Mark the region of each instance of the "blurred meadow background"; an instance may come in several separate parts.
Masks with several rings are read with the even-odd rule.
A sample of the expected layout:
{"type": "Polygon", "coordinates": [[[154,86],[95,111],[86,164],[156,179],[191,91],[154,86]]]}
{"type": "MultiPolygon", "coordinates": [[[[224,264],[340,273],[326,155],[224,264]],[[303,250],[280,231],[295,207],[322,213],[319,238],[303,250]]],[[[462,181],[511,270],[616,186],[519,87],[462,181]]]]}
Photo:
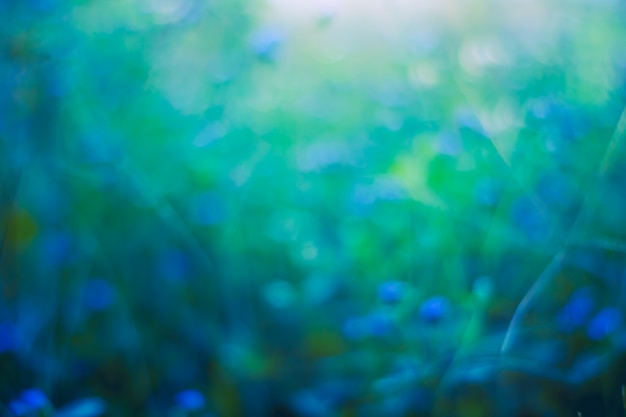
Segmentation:
{"type": "Polygon", "coordinates": [[[623,0],[223,0],[3,0],[0,7],[0,416],[115,416],[291,416],[314,417],[435,416],[623,416],[621,388],[626,381],[626,8],[623,0]]]}

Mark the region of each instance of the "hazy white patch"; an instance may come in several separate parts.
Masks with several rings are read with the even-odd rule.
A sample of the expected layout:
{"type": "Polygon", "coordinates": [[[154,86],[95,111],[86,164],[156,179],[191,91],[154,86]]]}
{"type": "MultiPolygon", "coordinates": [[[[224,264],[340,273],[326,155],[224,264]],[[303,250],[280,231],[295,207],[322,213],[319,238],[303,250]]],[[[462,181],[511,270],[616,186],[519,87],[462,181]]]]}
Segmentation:
{"type": "Polygon", "coordinates": [[[154,17],[157,23],[174,23],[180,21],[188,15],[192,8],[193,4],[193,0],[150,0],[147,6],[148,10],[154,17]]]}
{"type": "Polygon", "coordinates": [[[439,70],[432,62],[421,62],[410,66],[408,73],[411,85],[417,89],[422,89],[431,88],[437,86],[440,80],[439,75],[439,70]]]}
{"type": "Polygon", "coordinates": [[[464,42],[459,52],[459,61],[463,69],[470,75],[481,75],[483,70],[487,67],[494,66],[508,65],[511,59],[500,41],[494,38],[487,38],[485,39],[471,39],[464,42]]]}
{"type": "Polygon", "coordinates": [[[491,134],[498,134],[511,129],[522,127],[524,123],[519,116],[521,110],[514,105],[514,103],[506,100],[501,100],[496,104],[495,108],[490,111],[484,111],[480,113],[479,118],[486,131],[491,134]]]}

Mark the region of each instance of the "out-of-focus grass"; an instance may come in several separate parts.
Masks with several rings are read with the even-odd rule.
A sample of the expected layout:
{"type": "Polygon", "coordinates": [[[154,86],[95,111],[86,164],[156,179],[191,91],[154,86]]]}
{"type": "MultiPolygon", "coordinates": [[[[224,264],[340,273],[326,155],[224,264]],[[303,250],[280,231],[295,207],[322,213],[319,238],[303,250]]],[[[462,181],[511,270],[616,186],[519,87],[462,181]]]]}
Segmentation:
{"type": "Polygon", "coordinates": [[[4,2],[0,9],[8,18],[2,28],[0,147],[1,210],[0,399],[15,415],[66,404],[68,415],[166,415],[209,412],[218,415],[541,415],[616,414],[624,366],[624,142],[624,8],[620,2],[394,2],[262,3],[238,1],[72,2],[4,2]]]}

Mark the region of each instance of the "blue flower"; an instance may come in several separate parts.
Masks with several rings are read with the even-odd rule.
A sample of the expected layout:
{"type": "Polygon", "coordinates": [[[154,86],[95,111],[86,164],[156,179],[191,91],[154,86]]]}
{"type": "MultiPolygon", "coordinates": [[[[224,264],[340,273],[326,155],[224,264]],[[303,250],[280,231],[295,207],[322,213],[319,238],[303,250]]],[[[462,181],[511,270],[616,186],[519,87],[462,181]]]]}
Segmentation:
{"type": "Polygon", "coordinates": [[[19,398],[25,403],[30,405],[35,408],[42,408],[48,405],[49,402],[45,394],[41,390],[34,388],[24,390],[19,398]]]}
{"type": "Polygon", "coordinates": [[[40,389],[32,388],[23,391],[18,399],[14,400],[9,403],[9,407],[14,415],[19,416],[26,415],[36,410],[38,410],[48,406],[49,402],[45,394],[40,389]]]}
{"type": "Polygon", "coordinates": [[[603,309],[592,319],[587,328],[587,335],[593,340],[600,340],[606,337],[617,329],[621,323],[621,312],[616,307],[608,307],[603,309]]]}
{"type": "Polygon", "coordinates": [[[570,330],[581,325],[586,321],[594,306],[591,290],[588,288],[582,288],[572,294],[569,301],[561,310],[558,315],[557,319],[561,328],[564,330],[570,330]]]}
{"type": "Polygon", "coordinates": [[[15,348],[15,331],[14,327],[10,324],[6,323],[0,323],[0,353],[11,350],[15,348]]]}
{"type": "Polygon", "coordinates": [[[200,392],[196,390],[186,390],[179,392],[176,396],[176,402],[183,408],[187,410],[197,410],[203,408],[205,405],[205,400],[204,395],[200,392]]]}
{"type": "Polygon", "coordinates": [[[424,321],[428,323],[436,323],[442,319],[447,315],[450,308],[449,303],[447,299],[441,296],[434,296],[424,301],[424,302],[420,308],[419,313],[420,318],[424,321]]]}
{"type": "Polygon", "coordinates": [[[21,416],[25,415],[31,411],[32,411],[32,409],[29,405],[25,403],[20,400],[15,400],[10,402],[8,406],[12,413],[16,416],[21,416]]]}
{"type": "Polygon", "coordinates": [[[405,290],[405,284],[400,281],[386,281],[378,286],[378,296],[380,300],[386,303],[395,303],[401,300],[402,297],[405,290]]]}

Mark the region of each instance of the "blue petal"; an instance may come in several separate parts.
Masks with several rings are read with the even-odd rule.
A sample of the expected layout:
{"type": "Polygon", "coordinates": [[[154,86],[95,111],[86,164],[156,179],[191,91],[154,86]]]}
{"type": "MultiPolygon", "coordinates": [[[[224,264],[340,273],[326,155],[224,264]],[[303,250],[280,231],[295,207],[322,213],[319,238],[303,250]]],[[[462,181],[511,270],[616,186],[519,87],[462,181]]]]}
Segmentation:
{"type": "Polygon", "coordinates": [[[14,415],[19,417],[20,416],[25,415],[34,409],[33,408],[32,406],[20,400],[15,400],[10,402],[8,407],[14,415]]]}
{"type": "Polygon", "coordinates": [[[388,281],[381,284],[378,289],[378,296],[381,301],[388,303],[395,303],[401,300],[402,296],[404,292],[404,283],[399,281],[388,281]]]}
{"type": "Polygon", "coordinates": [[[7,323],[0,323],[0,353],[11,350],[15,349],[15,331],[13,326],[7,323]]]}
{"type": "Polygon", "coordinates": [[[200,392],[196,390],[187,390],[179,392],[176,396],[176,402],[182,407],[188,410],[197,410],[203,408],[205,405],[205,400],[204,395],[200,392]]]}
{"type": "Polygon", "coordinates": [[[419,312],[420,318],[425,321],[431,323],[437,322],[446,316],[450,307],[447,299],[441,296],[433,296],[425,301],[422,305],[419,312]]]}
{"type": "Polygon", "coordinates": [[[26,390],[22,392],[20,399],[25,403],[35,408],[42,408],[48,405],[49,402],[45,394],[40,390],[35,388],[31,388],[26,390]]]}
{"type": "Polygon", "coordinates": [[[590,323],[587,329],[587,333],[590,338],[594,340],[599,340],[605,338],[617,329],[621,322],[621,313],[617,308],[611,307],[607,307],[600,311],[593,319],[590,323]]]}
{"type": "Polygon", "coordinates": [[[568,302],[559,313],[557,319],[561,328],[566,331],[569,331],[585,323],[594,306],[591,290],[588,288],[582,288],[573,293],[568,302]]]}

